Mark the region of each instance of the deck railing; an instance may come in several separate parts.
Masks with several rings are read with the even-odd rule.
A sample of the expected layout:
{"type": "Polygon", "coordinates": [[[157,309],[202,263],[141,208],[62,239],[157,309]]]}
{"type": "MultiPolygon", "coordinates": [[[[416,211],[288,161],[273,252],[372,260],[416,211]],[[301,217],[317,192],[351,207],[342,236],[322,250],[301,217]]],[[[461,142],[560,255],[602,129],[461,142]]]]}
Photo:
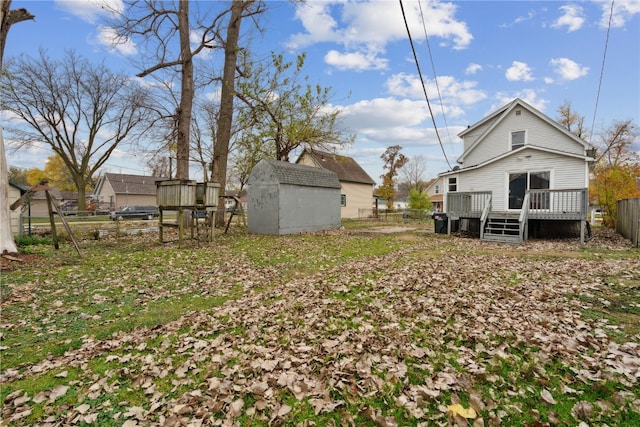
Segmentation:
{"type": "Polygon", "coordinates": [[[530,197],[528,208],[529,212],[528,217],[535,219],[570,219],[581,220],[586,219],[588,207],[587,192],[586,188],[580,189],[542,190],[527,190],[530,197]]]}
{"type": "Polygon", "coordinates": [[[480,217],[488,203],[490,203],[492,193],[489,190],[484,192],[465,192],[447,193],[447,212],[450,218],[455,219],[462,217],[480,217]]]}
{"type": "MultiPolygon", "coordinates": [[[[578,220],[586,219],[588,209],[587,188],[580,189],[569,189],[553,190],[545,189],[527,190],[528,198],[527,206],[522,208],[527,210],[527,219],[555,219],[578,220]]],[[[483,218],[488,205],[489,213],[496,206],[491,206],[492,192],[459,192],[447,194],[447,213],[450,219],[469,218],[483,218]]]]}

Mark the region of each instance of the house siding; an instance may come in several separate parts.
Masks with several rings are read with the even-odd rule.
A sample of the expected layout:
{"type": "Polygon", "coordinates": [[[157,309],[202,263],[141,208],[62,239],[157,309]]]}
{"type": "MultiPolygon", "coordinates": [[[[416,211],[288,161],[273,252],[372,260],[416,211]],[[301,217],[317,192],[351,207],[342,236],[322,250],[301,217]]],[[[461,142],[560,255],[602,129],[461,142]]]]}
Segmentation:
{"type": "Polygon", "coordinates": [[[586,187],[584,180],[585,172],[585,163],[583,159],[564,156],[557,154],[537,151],[529,149],[512,156],[501,159],[491,164],[491,167],[485,167],[458,173],[458,192],[492,191],[492,210],[507,211],[508,189],[508,174],[513,173],[550,171],[550,189],[573,189],[586,187]],[[503,171],[497,174],[496,171],[503,171]]]}
{"type": "Polygon", "coordinates": [[[371,210],[373,195],[373,185],[355,183],[341,182],[341,194],[346,194],[346,206],[341,207],[341,218],[359,218],[359,209],[365,209],[369,212],[371,210]]]}
{"type": "MultiPolygon", "coordinates": [[[[464,160],[465,165],[476,165],[496,157],[511,150],[510,141],[511,132],[524,130],[526,134],[525,144],[584,156],[584,148],[578,144],[560,130],[550,125],[542,119],[524,108],[517,107],[498,124],[481,144],[469,153],[464,160]],[[520,115],[516,115],[516,111],[520,111],[520,115]]],[[[465,148],[467,144],[465,135],[465,148]]]]}
{"type": "MultiPolygon", "coordinates": [[[[341,194],[346,195],[346,206],[340,208],[341,219],[349,219],[358,218],[361,209],[370,211],[372,207],[373,193],[374,183],[355,182],[348,180],[341,176],[337,171],[338,175],[341,186],[341,194]]],[[[318,162],[310,155],[305,151],[295,163],[308,166],[325,168],[322,164],[318,162]]]]}

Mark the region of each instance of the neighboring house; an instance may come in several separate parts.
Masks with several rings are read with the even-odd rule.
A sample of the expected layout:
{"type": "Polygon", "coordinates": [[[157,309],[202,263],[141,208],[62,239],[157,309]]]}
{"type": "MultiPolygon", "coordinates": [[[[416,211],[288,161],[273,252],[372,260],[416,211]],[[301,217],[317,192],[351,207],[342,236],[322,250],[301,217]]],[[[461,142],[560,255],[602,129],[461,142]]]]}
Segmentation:
{"type": "MultiPolygon", "coordinates": [[[[28,188],[19,185],[9,181],[8,198],[9,205],[10,205],[17,201],[24,194],[28,191],[28,188]]],[[[20,206],[14,210],[10,210],[10,218],[12,234],[16,235],[20,234],[20,218],[22,210],[20,206]]]]}
{"type": "Polygon", "coordinates": [[[156,195],[157,191],[156,182],[165,179],[160,177],[123,174],[109,173],[105,173],[99,177],[99,179],[92,195],[93,199],[98,201],[100,209],[116,210],[126,206],[137,205],[150,205],[157,206],[156,195]]]}
{"type": "Polygon", "coordinates": [[[433,212],[443,212],[444,207],[443,204],[443,185],[444,179],[440,176],[437,178],[431,179],[427,184],[426,192],[430,199],[432,203],[432,208],[433,212]]]}
{"type": "Polygon", "coordinates": [[[363,214],[367,217],[371,215],[373,195],[373,190],[375,182],[361,167],[355,160],[349,157],[310,149],[304,149],[296,162],[298,164],[323,168],[335,173],[337,175],[341,185],[341,219],[357,218],[363,214]]]}
{"type": "MultiPolygon", "coordinates": [[[[21,208],[16,208],[15,212],[19,212],[23,217],[49,217],[49,210],[45,191],[38,191],[30,195],[21,208]]],[[[56,187],[51,186],[48,191],[57,207],[61,207],[62,197],[60,190],[56,187]]]]}
{"type": "Polygon", "coordinates": [[[581,242],[585,241],[587,226],[589,167],[594,160],[594,151],[592,146],[564,128],[558,123],[520,99],[516,99],[458,134],[463,139],[464,151],[457,162],[462,165],[439,175],[444,185],[444,208],[448,218],[450,232],[452,228],[452,221],[471,231],[478,231],[481,239],[517,243],[521,243],[532,234],[549,235],[560,235],[571,229],[576,230],[579,226],[581,242]]]}

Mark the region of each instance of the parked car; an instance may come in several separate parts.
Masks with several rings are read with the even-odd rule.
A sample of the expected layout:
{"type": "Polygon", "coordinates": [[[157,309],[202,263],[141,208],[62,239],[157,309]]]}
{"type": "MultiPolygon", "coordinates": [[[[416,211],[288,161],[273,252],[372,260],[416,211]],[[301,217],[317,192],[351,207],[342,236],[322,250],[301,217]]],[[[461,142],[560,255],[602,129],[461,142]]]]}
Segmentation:
{"type": "Polygon", "coordinates": [[[131,219],[144,219],[151,220],[155,217],[159,217],[159,209],[155,206],[126,206],[122,210],[110,212],[109,215],[110,219],[114,221],[118,220],[131,219]]]}

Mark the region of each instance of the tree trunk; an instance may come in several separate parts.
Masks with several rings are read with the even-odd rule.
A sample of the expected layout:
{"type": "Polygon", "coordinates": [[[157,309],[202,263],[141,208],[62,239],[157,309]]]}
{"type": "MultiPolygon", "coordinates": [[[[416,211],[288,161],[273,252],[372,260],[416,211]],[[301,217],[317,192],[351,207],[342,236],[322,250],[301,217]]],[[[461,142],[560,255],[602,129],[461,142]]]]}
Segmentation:
{"type": "Polygon", "coordinates": [[[17,247],[14,241],[11,226],[10,206],[8,192],[8,172],[5,154],[3,137],[2,136],[2,127],[0,124],[0,253],[4,253],[6,252],[13,253],[18,252],[17,247]]]}
{"type": "MultiPolygon", "coordinates": [[[[0,253],[13,253],[18,252],[13,236],[11,225],[11,213],[8,192],[9,187],[8,176],[8,170],[5,153],[4,142],[2,134],[2,126],[0,123],[0,253]]],[[[26,9],[10,10],[11,0],[0,0],[0,72],[2,69],[4,50],[9,30],[12,24],[35,18],[26,9]]]]}
{"type": "MultiPolygon", "coordinates": [[[[235,95],[235,74],[237,59],[238,44],[242,15],[245,5],[245,1],[233,1],[230,20],[227,32],[221,96],[220,111],[214,148],[212,179],[220,184],[221,194],[225,194],[226,188],[226,182],[227,166],[233,114],[233,103],[235,95]]],[[[216,226],[224,226],[225,205],[220,203],[216,213],[216,226]]]]}
{"type": "Polygon", "coordinates": [[[194,95],[194,88],[193,75],[194,71],[189,36],[190,29],[189,24],[189,0],[180,0],[179,9],[179,29],[182,65],[181,70],[182,76],[180,105],[178,115],[177,155],[176,168],[176,177],[179,179],[189,179],[189,149],[190,129],[192,110],[192,102],[194,95]]]}

